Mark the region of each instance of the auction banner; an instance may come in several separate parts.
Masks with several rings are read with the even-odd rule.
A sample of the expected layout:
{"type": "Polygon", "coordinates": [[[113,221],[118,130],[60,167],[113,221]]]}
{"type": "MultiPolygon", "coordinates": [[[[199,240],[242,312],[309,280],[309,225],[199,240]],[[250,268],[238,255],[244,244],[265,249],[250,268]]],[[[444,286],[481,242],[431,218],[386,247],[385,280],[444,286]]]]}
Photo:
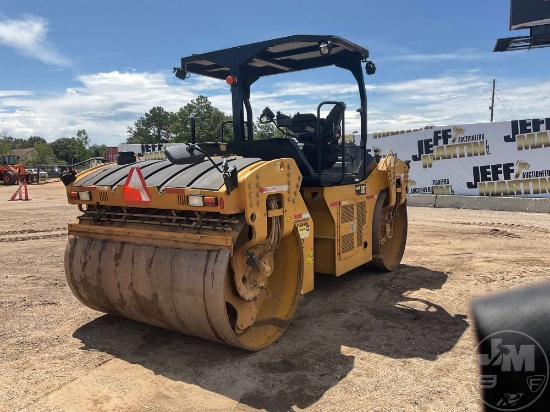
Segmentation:
{"type": "Polygon", "coordinates": [[[123,143],[118,146],[118,152],[133,152],[136,156],[138,161],[153,160],[161,160],[166,158],[164,151],[168,146],[173,145],[170,143],[142,144],[133,144],[123,143]]]}
{"type": "Polygon", "coordinates": [[[400,132],[385,132],[369,134],[367,143],[368,149],[380,148],[383,156],[391,149],[401,159],[410,162],[408,194],[419,194],[539,197],[550,197],[550,117],[518,120],[503,122],[472,124],[428,128],[404,133],[400,132]]]}

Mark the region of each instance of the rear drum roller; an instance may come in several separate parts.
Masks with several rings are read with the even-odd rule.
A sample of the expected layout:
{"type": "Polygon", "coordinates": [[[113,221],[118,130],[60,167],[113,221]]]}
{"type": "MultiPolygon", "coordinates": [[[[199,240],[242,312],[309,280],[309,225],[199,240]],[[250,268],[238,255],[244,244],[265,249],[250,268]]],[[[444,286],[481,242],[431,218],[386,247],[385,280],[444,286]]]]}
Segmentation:
{"type": "Polygon", "coordinates": [[[395,269],[400,265],[405,249],[407,237],[407,227],[408,223],[406,202],[396,207],[387,205],[388,193],[385,189],[379,195],[375,206],[372,229],[372,240],[373,258],[372,262],[375,267],[382,270],[391,271],[395,269]]]}
{"type": "MultiPolygon", "coordinates": [[[[301,244],[295,231],[279,241],[276,251],[266,261],[271,273],[258,284],[256,295],[244,300],[237,290],[235,278],[244,279],[248,256],[244,254],[243,247],[233,252],[227,249],[217,250],[191,250],[176,248],[143,245],[82,237],[71,237],[66,248],[65,267],[68,282],[74,294],[82,303],[95,310],[125,317],[153,325],[251,350],[260,350],[277,340],[284,332],[295,312],[301,296],[302,279],[301,244]]],[[[242,230],[247,238],[248,229],[246,225],[242,230]]]]}

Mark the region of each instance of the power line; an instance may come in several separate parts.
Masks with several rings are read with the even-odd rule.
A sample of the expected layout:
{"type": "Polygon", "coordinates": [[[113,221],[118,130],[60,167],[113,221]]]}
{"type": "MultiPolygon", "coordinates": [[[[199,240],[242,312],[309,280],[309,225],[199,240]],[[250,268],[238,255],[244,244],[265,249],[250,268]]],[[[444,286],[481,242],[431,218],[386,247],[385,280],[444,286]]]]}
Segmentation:
{"type": "Polygon", "coordinates": [[[496,79],[493,79],[493,81],[492,85],[493,85],[492,89],[491,106],[490,105],[491,116],[490,121],[493,122],[494,109],[494,105],[495,91],[496,79]]]}
{"type": "Polygon", "coordinates": [[[512,106],[507,100],[502,93],[503,92],[499,89],[497,89],[497,91],[501,97],[506,103],[509,107],[511,111],[515,118],[519,118],[518,117],[515,113],[512,107],[512,106]]]}
{"type": "MultiPolygon", "coordinates": [[[[500,89],[497,89],[497,91],[503,104],[505,104],[505,105],[511,113],[514,118],[518,118],[518,117],[515,113],[511,105],[505,98],[500,89]]],[[[498,96],[497,97],[498,99],[498,96]]]]}
{"type": "Polygon", "coordinates": [[[496,96],[497,100],[501,103],[501,105],[506,111],[510,117],[510,119],[515,118],[515,116],[512,112],[507,106],[503,100],[498,96],[496,96]]]}
{"type": "Polygon", "coordinates": [[[507,105],[505,101],[503,100],[498,96],[497,97],[497,98],[510,117],[510,119],[515,118],[517,117],[515,115],[511,108],[507,105]]]}

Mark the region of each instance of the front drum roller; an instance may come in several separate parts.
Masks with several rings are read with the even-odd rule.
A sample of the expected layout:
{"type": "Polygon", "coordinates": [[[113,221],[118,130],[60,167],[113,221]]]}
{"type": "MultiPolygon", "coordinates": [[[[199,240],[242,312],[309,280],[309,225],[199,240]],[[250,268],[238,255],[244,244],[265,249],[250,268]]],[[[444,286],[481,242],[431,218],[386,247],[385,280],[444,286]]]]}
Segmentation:
{"type": "Polygon", "coordinates": [[[372,230],[372,243],[373,255],[372,264],[377,268],[382,270],[391,271],[395,269],[400,265],[405,249],[407,237],[407,229],[408,223],[406,202],[398,206],[391,206],[387,205],[388,193],[385,189],[378,196],[374,211],[372,230]]]}
{"type": "MultiPolygon", "coordinates": [[[[273,271],[264,282],[256,298],[250,301],[243,300],[236,291],[234,279],[239,277],[234,272],[234,267],[241,267],[232,260],[244,260],[238,256],[242,251],[237,250],[233,257],[230,249],[206,250],[190,250],[178,248],[144,245],[76,236],[69,238],[65,256],[65,267],[67,279],[72,291],[81,302],[92,309],[242,348],[255,351],[264,348],[278,339],[284,332],[296,310],[301,296],[302,278],[301,246],[298,235],[295,231],[281,240],[273,256],[273,271]]],[[[246,225],[243,230],[249,232],[246,225]]]]}

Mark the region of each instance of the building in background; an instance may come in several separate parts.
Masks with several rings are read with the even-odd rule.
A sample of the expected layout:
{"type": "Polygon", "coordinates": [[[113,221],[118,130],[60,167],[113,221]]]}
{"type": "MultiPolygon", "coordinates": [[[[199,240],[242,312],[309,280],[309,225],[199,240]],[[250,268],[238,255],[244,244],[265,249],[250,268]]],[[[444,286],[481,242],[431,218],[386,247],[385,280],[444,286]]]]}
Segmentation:
{"type": "Polygon", "coordinates": [[[34,154],[35,150],[34,148],[28,148],[24,149],[15,149],[11,151],[11,154],[15,156],[19,159],[17,163],[26,163],[27,160],[34,154]]]}
{"type": "Polygon", "coordinates": [[[118,151],[118,147],[106,147],[105,151],[104,156],[108,163],[109,162],[115,162],[117,161],[118,151]]]}

